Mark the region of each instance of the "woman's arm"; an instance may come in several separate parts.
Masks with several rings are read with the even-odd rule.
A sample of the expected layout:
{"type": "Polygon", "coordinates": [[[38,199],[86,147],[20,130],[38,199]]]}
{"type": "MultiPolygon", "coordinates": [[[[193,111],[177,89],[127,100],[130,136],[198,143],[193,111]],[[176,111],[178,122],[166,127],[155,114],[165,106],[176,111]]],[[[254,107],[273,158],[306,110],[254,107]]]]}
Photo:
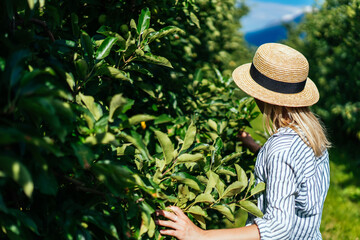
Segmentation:
{"type": "Polygon", "coordinates": [[[204,240],[260,240],[260,236],[259,231],[257,227],[258,226],[254,224],[245,227],[228,229],[227,229],[205,230],[204,236],[204,240]]]}
{"type": "Polygon", "coordinates": [[[156,223],[157,224],[171,229],[160,230],[161,235],[166,235],[173,236],[180,240],[259,240],[260,236],[259,231],[256,225],[252,225],[240,228],[226,229],[207,230],[203,230],[195,225],[182,211],[180,208],[173,206],[169,208],[174,212],[172,212],[161,210],[157,210],[155,215],[159,216],[160,215],[170,220],[157,220],[156,223]]]}
{"type": "Polygon", "coordinates": [[[250,134],[244,131],[240,131],[237,136],[237,138],[241,141],[243,146],[247,147],[251,152],[256,153],[260,150],[261,146],[255,142],[255,141],[250,134]]]}

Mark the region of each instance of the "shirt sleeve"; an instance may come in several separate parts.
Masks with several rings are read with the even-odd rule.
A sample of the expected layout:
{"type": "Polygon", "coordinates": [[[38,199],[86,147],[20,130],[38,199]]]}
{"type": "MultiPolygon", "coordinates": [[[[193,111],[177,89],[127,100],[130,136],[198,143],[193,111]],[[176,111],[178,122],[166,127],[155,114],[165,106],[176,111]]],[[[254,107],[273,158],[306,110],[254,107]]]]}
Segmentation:
{"type": "Polygon", "coordinates": [[[273,155],[267,159],[266,168],[267,175],[266,184],[266,200],[267,206],[263,218],[257,218],[254,220],[259,229],[260,235],[262,240],[273,239],[271,240],[282,239],[290,239],[292,234],[294,221],[295,207],[295,195],[296,189],[294,169],[287,160],[288,151],[281,151],[273,155]]]}

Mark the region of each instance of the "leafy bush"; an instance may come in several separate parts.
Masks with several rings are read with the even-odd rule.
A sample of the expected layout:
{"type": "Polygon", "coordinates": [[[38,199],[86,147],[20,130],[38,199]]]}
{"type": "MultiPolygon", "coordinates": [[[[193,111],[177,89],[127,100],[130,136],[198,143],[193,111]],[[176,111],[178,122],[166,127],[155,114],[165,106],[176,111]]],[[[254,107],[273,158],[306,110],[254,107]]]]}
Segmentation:
{"type": "MultiPolygon", "coordinates": [[[[261,216],[251,197],[264,189],[263,183],[253,187],[253,158],[236,143],[236,133],[249,124],[259,113],[253,113],[255,102],[248,98],[240,99],[240,94],[230,79],[221,74],[239,62],[229,60],[243,49],[241,35],[232,33],[239,27],[238,18],[247,8],[236,9],[234,1],[211,2],[173,1],[154,2],[120,1],[8,1],[0,7],[4,23],[1,27],[1,108],[0,199],[1,239],[136,239],[159,238],[153,219],[154,209],[177,204],[203,227],[221,227],[224,217],[234,223],[235,217],[243,220],[235,225],[243,224],[248,212],[261,216]]],[[[244,60],[248,53],[244,50],[244,60]]]]}

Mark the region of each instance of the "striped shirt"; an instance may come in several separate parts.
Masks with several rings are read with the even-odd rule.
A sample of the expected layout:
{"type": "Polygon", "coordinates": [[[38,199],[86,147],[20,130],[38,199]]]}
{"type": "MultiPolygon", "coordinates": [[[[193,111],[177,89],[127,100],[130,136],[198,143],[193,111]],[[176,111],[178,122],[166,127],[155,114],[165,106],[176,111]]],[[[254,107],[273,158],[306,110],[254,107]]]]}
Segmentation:
{"type": "Polygon", "coordinates": [[[256,182],[266,182],[266,191],[259,196],[258,201],[258,206],[264,214],[263,218],[256,218],[252,221],[257,224],[260,232],[261,239],[323,239],[319,230],[321,219],[323,206],[329,186],[330,175],[329,170],[329,159],[327,150],[325,150],[322,156],[316,157],[313,151],[300,137],[292,128],[280,128],[277,133],[271,136],[259,152],[255,166],[255,170],[256,182]]]}

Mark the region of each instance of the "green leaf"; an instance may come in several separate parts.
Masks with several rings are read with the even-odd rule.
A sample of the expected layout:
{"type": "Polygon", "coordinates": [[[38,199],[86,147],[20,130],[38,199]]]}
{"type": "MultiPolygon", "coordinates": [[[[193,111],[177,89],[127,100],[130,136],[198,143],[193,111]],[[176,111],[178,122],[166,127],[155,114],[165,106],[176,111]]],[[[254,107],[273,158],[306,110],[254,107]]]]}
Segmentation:
{"type": "Polygon", "coordinates": [[[150,33],[149,38],[148,44],[149,43],[155,40],[159,39],[168,35],[171,34],[178,32],[184,32],[183,30],[177,27],[173,26],[167,26],[156,32],[150,33]]]}
{"type": "Polygon", "coordinates": [[[239,203],[239,207],[240,207],[250,213],[254,215],[255,216],[259,217],[263,217],[263,214],[257,206],[253,203],[250,201],[246,200],[244,201],[240,201],[239,203]]]}
{"type": "Polygon", "coordinates": [[[32,11],[33,10],[35,3],[35,1],[33,0],[27,0],[28,2],[29,7],[32,11]]]}
{"type": "Polygon", "coordinates": [[[3,145],[8,145],[17,142],[23,141],[23,140],[25,137],[23,133],[17,129],[8,127],[6,128],[0,127],[1,136],[0,140],[0,144],[3,145]]]}
{"type": "Polygon", "coordinates": [[[148,227],[148,233],[147,231],[149,238],[153,238],[154,234],[155,234],[155,230],[156,226],[154,221],[151,217],[150,219],[150,223],[148,227]]]}
{"type": "Polygon", "coordinates": [[[165,159],[165,163],[168,164],[173,160],[174,156],[174,148],[172,143],[167,134],[163,133],[160,131],[154,131],[159,141],[162,148],[164,157],[165,159]]]}
{"type": "Polygon", "coordinates": [[[219,194],[219,196],[223,196],[224,191],[225,187],[225,184],[224,183],[220,178],[216,183],[215,187],[217,191],[219,194]]]}
{"type": "Polygon", "coordinates": [[[34,186],[30,173],[25,166],[14,158],[6,156],[0,156],[0,176],[7,176],[11,178],[16,182],[23,188],[24,192],[29,198],[31,197],[33,192],[34,186]]]}
{"type": "Polygon", "coordinates": [[[156,31],[152,28],[149,28],[145,30],[144,31],[142,35],[143,40],[146,42],[145,49],[148,49],[149,48],[148,43],[148,37],[149,37],[151,33],[155,32],[156,31]]]}
{"type": "Polygon", "coordinates": [[[214,120],[210,119],[209,118],[208,123],[209,127],[215,131],[217,132],[217,124],[214,120]]]}
{"type": "Polygon", "coordinates": [[[215,205],[211,207],[211,208],[216,210],[220,212],[222,214],[228,219],[231,221],[232,221],[236,220],[234,219],[234,215],[230,208],[226,205],[222,204],[223,205],[218,204],[220,205],[215,205]]]}
{"type": "Polygon", "coordinates": [[[120,49],[116,51],[118,51],[125,50],[126,42],[126,41],[122,36],[115,32],[112,32],[110,28],[105,26],[101,26],[97,31],[97,33],[101,34],[107,37],[113,37],[117,38],[116,44],[118,45],[120,49]]]}
{"type": "Polygon", "coordinates": [[[223,147],[223,142],[221,138],[219,137],[217,137],[213,145],[214,145],[215,150],[211,152],[211,164],[216,167],[217,166],[221,163],[219,159],[220,154],[223,147]]]}
{"type": "Polygon", "coordinates": [[[105,217],[102,215],[94,213],[91,214],[93,215],[86,215],[82,216],[82,221],[93,224],[102,230],[115,238],[119,238],[116,228],[111,228],[114,227],[112,224],[108,224],[105,220],[105,217]]]}
{"type": "Polygon", "coordinates": [[[214,147],[208,144],[202,143],[196,143],[191,149],[190,151],[208,151],[213,150],[212,148],[214,147]]]}
{"type": "Polygon", "coordinates": [[[205,218],[203,216],[195,214],[193,214],[193,217],[197,220],[201,227],[201,228],[206,229],[206,225],[205,218]]]}
{"type": "Polygon", "coordinates": [[[116,146],[118,144],[115,139],[115,137],[112,133],[106,132],[100,132],[102,133],[98,133],[94,136],[89,136],[85,139],[85,143],[88,144],[94,145],[103,144],[108,144],[110,143],[116,146]]]}
{"type": "Polygon", "coordinates": [[[215,202],[215,200],[211,194],[207,193],[203,193],[199,195],[198,195],[195,200],[194,202],[196,203],[200,202],[204,202],[211,203],[215,202]]]}
{"type": "Polygon", "coordinates": [[[231,197],[242,192],[246,187],[247,186],[247,182],[244,186],[244,183],[237,181],[235,182],[234,182],[230,185],[227,187],[222,196],[222,198],[231,197]]]}
{"type": "Polygon", "coordinates": [[[12,215],[22,222],[26,227],[38,235],[39,235],[38,229],[36,224],[32,218],[26,214],[20,211],[14,210],[16,211],[12,211],[11,214],[12,215]]]}
{"type": "Polygon", "coordinates": [[[128,81],[131,83],[133,83],[133,80],[130,78],[129,77],[127,73],[116,68],[109,66],[104,66],[99,69],[98,69],[97,73],[100,75],[104,75],[108,76],[112,78],[128,81]]]}
{"type": "Polygon", "coordinates": [[[224,84],[224,79],[220,71],[216,68],[214,68],[216,74],[218,79],[219,79],[222,84],[224,84]]]}
{"type": "Polygon", "coordinates": [[[76,38],[78,37],[80,33],[80,29],[78,23],[79,25],[78,15],[74,12],[72,12],[71,15],[71,23],[73,34],[76,38]]]}
{"type": "Polygon", "coordinates": [[[190,154],[184,153],[186,154],[181,154],[177,159],[177,163],[181,163],[194,162],[198,161],[204,158],[203,154],[199,153],[194,154],[190,154]]]}
{"type": "Polygon", "coordinates": [[[39,78],[40,75],[49,75],[56,76],[56,73],[50,68],[45,69],[47,70],[43,70],[35,69],[34,70],[27,72],[29,71],[24,72],[22,77],[20,79],[20,85],[23,86],[24,86],[30,82],[35,81],[33,80],[39,78]]]}
{"type": "Polygon", "coordinates": [[[5,1],[6,9],[7,16],[10,20],[14,15],[14,11],[15,9],[13,5],[14,5],[14,2],[11,0],[7,0],[5,1]]]}
{"type": "Polygon", "coordinates": [[[94,53],[93,45],[90,36],[84,31],[82,31],[81,38],[81,43],[82,47],[88,58],[92,61],[94,53]]]}
{"type": "Polygon", "coordinates": [[[194,78],[194,82],[198,82],[198,83],[202,81],[203,79],[203,71],[200,69],[196,69],[195,75],[194,78]]]}
{"type": "Polygon", "coordinates": [[[189,199],[190,191],[189,192],[189,187],[187,185],[181,184],[179,185],[178,186],[178,192],[177,196],[178,198],[182,198],[189,199]]]}
{"type": "Polygon", "coordinates": [[[5,69],[5,76],[1,78],[4,79],[9,79],[10,83],[10,87],[12,87],[18,83],[24,70],[22,66],[23,61],[30,56],[30,52],[27,48],[26,50],[19,50],[13,53],[10,57],[6,62],[5,69]]]}
{"type": "MultiPolygon", "coordinates": [[[[35,180],[35,187],[36,185],[39,189],[39,190],[41,193],[55,196],[57,192],[58,188],[58,184],[56,180],[55,175],[50,172],[51,171],[45,170],[44,170],[44,166],[39,173],[37,175],[34,180],[35,180]]],[[[44,163],[43,163],[46,167],[45,169],[47,169],[47,165],[44,163]]]]}
{"type": "Polygon", "coordinates": [[[135,148],[130,145],[132,144],[123,144],[122,146],[117,148],[117,155],[119,156],[128,155],[133,156],[135,153],[135,148]]]}
{"type": "Polygon", "coordinates": [[[142,219],[140,228],[139,232],[139,236],[141,236],[147,232],[148,232],[150,223],[150,217],[145,212],[141,212],[141,217],[142,219]]]}
{"type": "Polygon", "coordinates": [[[242,183],[242,184],[246,186],[248,182],[248,181],[245,171],[237,164],[235,164],[235,168],[237,173],[238,179],[238,181],[242,183]]]}
{"type": "Polygon", "coordinates": [[[130,22],[130,27],[135,30],[137,31],[137,27],[136,23],[134,19],[131,19],[130,22]]]}
{"type": "Polygon", "coordinates": [[[152,98],[157,99],[156,94],[155,96],[155,91],[156,91],[154,86],[153,85],[141,82],[137,82],[137,86],[143,91],[152,97],[152,98]]]}
{"type": "Polygon", "coordinates": [[[3,72],[5,69],[6,64],[6,60],[2,57],[0,57],[0,72],[3,72]]]}
{"type": "MultiPolygon", "coordinates": [[[[8,213],[8,210],[6,206],[2,196],[0,192],[0,211],[6,213],[8,213]]],[[[0,173],[1,175],[1,171],[0,173]]]]}
{"type": "Polygon", "coordinates": [[[147,69],[139,65],[134,63],[130,63],[127,67],[124,68],[124,70],[133,71],[139,72],[146,75],[150,77],[154,77],[154,75],[147,69]]]}
{"type": "Polygon", "coordinates": [[[144,56],[144,51],[140,49],[136,49],[135,51],[135,55],[138,56],[144,56]]]}
{"type": "Polygon", "coordinates": [[[222,147],[223,149],[223,142],[221,138],[219,137],[215,140],[214,144],[215,150],[213,151],[217,154],[220,154],[221,152],[222,147]]]}
{"type": "Polygon", "coordinates": [[[243,153],[241,152],[235,152],[231,154],[224,157],[221,161],[223,164],[228,162],[236,158],[240,157],[243,153]]]}
{"type": "Polygon", "coordinates": [[[101,107],[96,103],[94,102],[94,98],[91,96],[86,96],[81,93],[79,93],[79,95],[81,99],[85,105],[91,113],[96,121],[100,119],[103,114],[101,107]]]}
{"type": "Polygon", "coordinates": [[[180,151],[180,154],[183,151],[187,150],[193,143],[196,135],[196,127],[194,123],[192,121],[188,129],[187,130],[185,137],[184,142],[180,151]]]}
{"type": "Polygon", "coordinates": [[[200,23],[198,18],[192,11],[190,14],[190,18],[193,23],[199,28],[201,28],[200,25],[200,23]]]}
{"type": "Polygon", "coordinates": [[[149,28],[150,24],[151,13],[149,9],[147,8],[143,9],[142,10],[138,20],[137,31],[139,35],[143,34],[144,31],[149,28]]]}
{"type": "Polygon", "coordinates": [[[64,153],[60,151],[57,147],[58,146],[54,146],[54,144],[53,140],[48,137],[39,138],[32,136],[25,136],[25,142],[28,144],[45,149],[53,154],[57,157],[61,157],[64,156],[64,153]]]}
{"type": "Polygon", "coordinates": [[[194,189],[199,191],[205,187],[200,183],[200,181],[193,176],[187,173],[183,172],[177,172],[173,174],[172,173],[171,178],[172,178],[177,180],[178,182],[183,183],[194,189]]]}
{"type": "Polygon", "coordinates": [[[129,118],[129,124],[132,125],[136,125],[140,123],[141,122],[149,121],[152,120],[156,119],[156,117],[151,115],[145,114],[140,114],[133,116],[129,118]]]}
{"type": "Polygon", "coordinates": [[[254,182],[255,178],[253,173],[251,171],[250,173],[250,179],[248,181],[248,185],[247,192],[249,192],[249,191],[254,184],[254,182]]]}
{"type": "Polygon", "coordinates": [[[252,196],[261,192],[265,190],[265,186],[266,186],[264,182],[261,182],[257,184],[251,191],[251,196],[252,196]]]}
{"type": "Polygon", "coordinates": [[[141,207],[146,213],[150,215],[151,214],[155,212],[155,210],[145,201],[143,201],[141,205],[141,207]]]}
{"type": "Polygon", "coordinates": [[[222,134],[227,126],[228,125],[228,121],[221,121],[220,125],[219,134],[222,134]]]}
{"type": "Polygon", "coordinates": [[[209,179],[207,184],[206,186],[205,193],[204,191],[205,195],[207,192],[208,194],[211,193],[213,188],[216,187],[217,182],[221,181],[219,180],[219,176],[215,173],[211,171],[208,171],[206,174],[208,178],[209,179]]]}
{"type": "Polygon", "coordinates": [[[169,61],[169,60],[163,57],[154,55],[150,53],[145,53],[144,56],[139,57],[135,58],[139,61],[147,62],[150,63],[165,66],[170,68],[174,68],[173,67],[169,61]]]}
{"type": "Polygon", "coordinates": [[[199,206],[192,206],[185,212],[189,212],[189,213],[198,215],[206,217],[207,215],[205,211],[199,206]]]}
{"type": "Polygon", "coordinates": [[[83,59],[78,59],[75,63],[76,68],[77,72],[81,79],[86,79],[87,74],[88,70],[88,66],[87,62],[83,59]]]}
{"type": "Polygon", "coordinates": [[[74,153],[77,158],[79,163],[82,167],[86,169],[90,167],[90,163],[95,159],[94,155],[92,151],[89,147],[84,144],[80,144],[72,143],[71,145],[74,151],[74,153]]]}
{"type": "Polygon", "coordinates": [[[157,169],[155,173],[152,178],[152,179],[156,184],[160,184],[162,176],[162,172],[165,166],[165,161],[163,160],[156,159],[156,165],[157,169]]]}
{"type": "Polygon", "coordinates": [[[66,80],[71,90],[74,91],[75,84],[75,80],[72,74],[72,73],[65,72],[67,73],[65,73],[66,75],[66,80]]]}
{"type": "Polygon", "coordinates": [[[122,95],[123,94],[117,94],[113,96],[110,103],[109,112],[109,116],[108,120],[109,122],[113,122],[114,112],[119,108],[125,105],[127,101],[126,100],[122,95]]]}
{"type": "Polygon", "coordinates": [[[96,54],[96,59],[99,60],[103,59],[109,55],[112,47],[116,43],[117,39],[116,37],[107,37],[102,43],[98,49],[97,50],[95,56],[96,54]]]}
{"type": "Polygon", "coordinates": [[[117,194],[118,194],[119,190],[128,187],[132,187],[140,182],[135,179],[138,175],[131,171],[127,166],[123,165],[119,165],[109,160],[99,160],[91,166],[91,170],[92,170],[103,178],[102,181],[106,180],[108,189],[117,194]]]}
{"type": "Polygon", "coordinates": [[[226,167],[220,166],[216,171],[216,173],[220,174],[218,175],[222,174],[232,176],[236,176],[236,174],[232,168],[228,167],[226,167]]]}
{"type": "Polygon", "coordinates": [[[131,131],[131,136],[126,134],[123,132],[119,133],[119,135],[118,136],[131,143],[138,149],[143,157],[147,160],[152,159],[144,143],[141,138],[141,137],[137,132],[133,131],[131,131]]]}
{"type": "Polygon", "coordinates": [[[166,114],[162,114],[156,118],[154,122],[154,124],[160,124],[170,122],[174,120],[166,114]]]}

